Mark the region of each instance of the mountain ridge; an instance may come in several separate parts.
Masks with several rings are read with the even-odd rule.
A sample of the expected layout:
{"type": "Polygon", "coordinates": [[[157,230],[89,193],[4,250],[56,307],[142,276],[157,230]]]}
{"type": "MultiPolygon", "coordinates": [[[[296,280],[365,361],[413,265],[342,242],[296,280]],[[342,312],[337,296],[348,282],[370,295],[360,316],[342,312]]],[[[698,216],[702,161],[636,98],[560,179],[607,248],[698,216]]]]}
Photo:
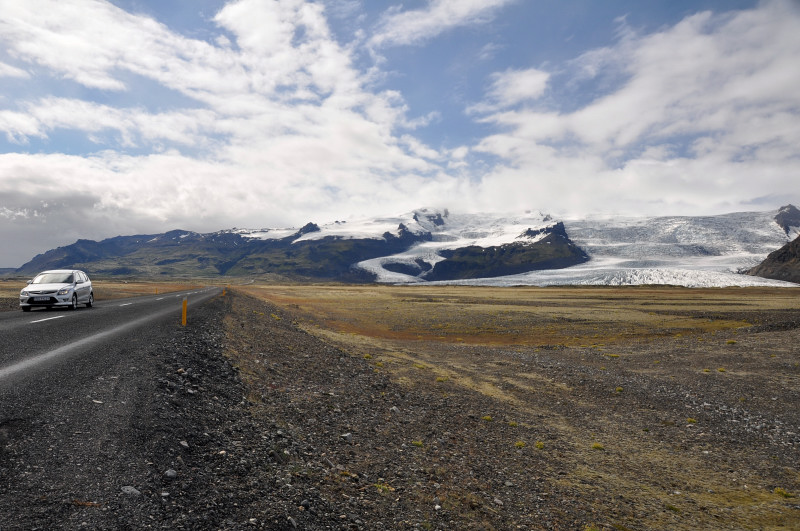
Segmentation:
{"type": "MultiPolygon", "coordinates": [[[[233,229],[204,234],[176,229],[162,234],[119,236],[100,241],[84,240],[40,254],[18,269],[16,273],[33,273],[40,270],[70,267],[80,267],[103,275],[244,276],[282,275],[290,278],[355,282],[368,282],[377,280],[377,274],[357,266],[362,261],[404,253],[416,245],[439,240],[442,250],[448,247],[447,242],[454,239],[445,232],[450,212],[421,209],[400,217],[361,221],[355,224],[338,221],[324,226],[310,222],[299,229],[233,229]]],[[[451,256],[438,255],[429,264],[423,259],[415,262],[422,280],[427,274],[432,279],[476,278],[497,273],[520,272],[541,267],[564,267],[589,259],[569,239],[562,226],[542,216],[536,216],[520,230],[519,241],[498,240],[498,245],[487,245],[493,234],[478,234],[486,228],[476,228],[473,235],[479,249],[489,251],[489,255],[469,257],[471,267],[467,268],[465,254],[455,254],[462,246],[453,246],[451,256]],[[553,238],[544,241],[552,232],[553,238]]]]}
{"type": "Polygon", "coordinates": [[[96,274],[137,276],[262,277],[275,276],[300,280],[397,283],[448,282],[549,285],[553,283],[596,284],[676,283],[683,285],[753,284],[761,281],[738,274],[750,270],[800,232],[800,212],[791,204],[776,211],[735,213],[712,216],[673,216],[629,218],[555,220],[549,214],[526,212],[518,215],[454,213],[446,209],[421,208],[400,216],[333,222],[320,225],[310,222],[300,228],[229,229],[205,234],[182,230],[108,238],[99,242],[83,239],[36,256],[16,271],[20,275],[59,267],[80,267],[96,274]]]}

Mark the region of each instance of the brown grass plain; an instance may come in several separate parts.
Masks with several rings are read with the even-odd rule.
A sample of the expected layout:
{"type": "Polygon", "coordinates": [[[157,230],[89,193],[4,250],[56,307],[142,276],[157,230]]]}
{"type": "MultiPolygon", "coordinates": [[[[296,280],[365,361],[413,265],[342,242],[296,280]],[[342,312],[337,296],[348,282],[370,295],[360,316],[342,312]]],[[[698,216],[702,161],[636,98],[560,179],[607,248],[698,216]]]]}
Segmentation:
{"type": "MultiPolygon", "coordinates": [[[[549,494],[596,516],[584,529],[800,529],[800,456],[798,410],[800,399],[800,289],[639,287],[498,288],[441,286],[252,285],[235,288],[271,303],[290,314],[300,328],[362,359],[406,389],[439,390],[446,398],[463,392],[484,397],[469,405],[505,426],[495,434],[522,453],[539,453],[538,470],[525,470],[543,481],[549,494]]],[[[482,455],[480,443],[466,451],[477,461],[492,463],[492,456],[482,455]]],[[[449,432],[453,427],[431,426],[430,431],[449,432]]]]}

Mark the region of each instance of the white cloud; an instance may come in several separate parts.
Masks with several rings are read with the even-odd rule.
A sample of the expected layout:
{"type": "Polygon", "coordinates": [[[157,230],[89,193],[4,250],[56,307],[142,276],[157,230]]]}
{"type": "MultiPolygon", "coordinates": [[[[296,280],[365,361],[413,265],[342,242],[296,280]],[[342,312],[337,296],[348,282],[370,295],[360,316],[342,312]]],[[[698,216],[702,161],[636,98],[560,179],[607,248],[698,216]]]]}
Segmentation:
{"type": "MultiPolygon", "coordinates": [[[[178,35],[153,20],[125,12],[105,2],[94,1],[22,3],[0,0],[0,38],[19,61],[37,66],[37,76],[53,74],[90,88],[123,92],[130,89],[131,76],[140,76],[184,95],[183,105],[155,113],[142,107],[118,106],[72,97],[53,96],[15,100],[16,109],[0,109],[0,131],[17,143],[50,137],[57,131],[71,131],[99,144],[97,154],[83,156],[16,154],[0,155],[0,195],[26,187],[31,198],[68,192],[91,200],[100,211],[126,212],[135,226],[161,227],[160,222],[215,230],[235,219],[235,224],[306,223],[311,215],[322,221],[341,216],[345,197],[356,214],[385,211],[388,204],[404,204],[409,208],[425,203],[420,194],[444,178],[429,161],[442,158],[434,149],[396,130],[422,126],[438,114],[412,120],[406,117],[407,109],[399,93],[367,91],[368,79],[351,64],[350,50],[341,48],[331,36],[320,4],[289,0],[267,2],[243,0],[226,5],[213,20],[229,34],[218,46],[178,35]],[[132,149],[145,151],[145,155],[125,154],[132,149]]],[[[18,212],[31,206],[21,202],[8,212],[18,212]]]]}
{"type": "Polygon", "coordinates": [[[325,8],[340,15],[359,6],[359,1],[243,0],[229,3],[211,20],[220,32],[204,41],[188,38],[145,16],[133,15],[100,0],[0,2],[0,41],[4,48],[0,77],[8,86],[37,88],[0,98],[0,134],[20,147],[20,152],[0,154],[0,218],[29,235],[60,219],[76,230],[57,243],[176,227],[210,231],[233,225],[259,227],[401,212],[443,200],[464,209],[503,210],[527,208],[584,213],[604,205],[634,211],[683,208],[691,213],[733,208],[770,191],[796,189],[796,146],[800,144],[800,73],[795,65],[800,52],[798,7],[788,1],[771,1],[751,10],[721,15],[701,13],[651,34],[639,34],[621,23],[616,44],[587,52],[567,64],[506,68],[487,78],[486,100],[471,107],[466,118],[482,122],[484,137],[474,141],[458,136],[448,151],[422,135],[434,130],[447,132],[449,116],[438,110],[409,108],[400,91],[376,91],[377,66],[363,66],[360,46],[419,44],[450,29],[492,20],[511,1],[435,0],[416,10],[393,9],[383,17],[373,40],[339,45],[327,25],[325,8]],[[67,137],[95,143],[96,152],[79,155],[41,154],[67,137]],[[171,100],[163,105],[143,92],[152,87],[171,100]],[[583,96],[580,104],[564,103],[562,94],[583,96]],[[73,215],[67,205],[74,204],[86,215],[73,215]]]}
{"type": "Polygon", "coordinates": [[[381,21],[377,30],[371,39],[371,44],[375,46],[419,44],[427,40],[451,29],[457,27],[484,23],[492,19],[496,11],[517,0],[431,0],[425,8],[403,12],[401,6],[397,6],[387,11],[381,21]]]}
{"type": "MultiPolygon", "coordinates": [[[[227,225],[254,226],[294,224],[340,218],[348,208],[355,214],[386,212],[388,204],[408,209],[427,203],[423,195],[451,180],[428,160],[442,160],[440,153],[409,135],[398,134],[396,130],[421,126],[439,116],[435,113],[409,121],[405,104],[397,92],[372,93],[364,88],[365,78],[352,66],[348,50],[340,48],[330,35],[319,5],[292,0],[265,3],[246,0],[226,5],[214,20],[227,31],[231,42],[217,47],[170,33],[164,26],[128,14],[99,2],[87,3],[85,8],[100,7],[97,17],[107,17],[104,24],[146,33],[148,42],[133,53],[124,41],[110,38],[99,61],[88,65],[89,57],[65,60],[59,67],[51,64],[42,49],[55,40],[97,41],[96,27],[58,27],[65,35],[41,37],[43,32],[26,30],[30,41],[21,57],[82,84],[91,71],[89,87],[107,86],[127,90],[125,72],[144,76],[194,99],[185,101],[189,107],[152,112],[140,107],[113,106],[71,97],[46,97],[17,103],[21,110],[0,111],[0,128],[15,139],[46,138],[58,130],[80,133],[99,144],[97,154],[81,156],[18,154],[0,155],[0,196],[25,187],[34,197],[57,197],[67,189],[99,212],[124,212],[132,225],[155,231],[166,225],[213,231],[227,225]],[[148,155],[126,155],[127,148],[144,148],[148,155]]],[[[32,207],[21,200],[9,213],[32,207]]],[[[36,25],[36,18],[27,11],[28,21],[20,26],[36,25]]],[[[116,225],[101,223],[106,231],[116,225]]]]}
{"type": "Polygon", "coordinates": [[[4,132],[7,139],[10,143],[24,144],[32,136],[43,137],[38,121],[27,113],[7,110],[0,110],[0,131],[4,132]]]}
{"type": "Polygon", "coordinates": [[[544,94],[547,88],[551,73],[532,68],[523,70],[509,70],[491,75],[491,86],[487,92],[487,100],[483,103],[471,107],[468,111],[482,113],[508,108],[523,102],[536,100],[544,94]]]}
{"type": "MultiPolygon", "coordinates": [[[[496,74],[483,111],[495,109],[482,119],[505,130],[484,138],[476,148],[506,160],[483,180],[483,188],[500,188],[513,180],[519,188],[550,197],[572,196],[574,207],[591,209],[598,201],[633,209],[649,202],[673,213],[677,207],[691,212],[734,208],[759,195],[757,182],[765,189],[792,189],[792,161],[796,160],[800,136],[800,70],[795,66],[800,55],[800,8],[789,1],[773,1],[750,10],[721,15],[705,12],[690,16],[674,26],[649,35],[624,34],[617,46],[591,51],[573,63],[580,67],[572,80],[563,81],[567,87],[594,77],[613,75],[621,82],[607,93],[574,110],[564,112],[555,107],[501,111],[502,92],[497,83],[506,79],[508,72],[496,74]]],[[[513,103],[518,92],[511,89],[506,100],[513,103]]]]}
{"type": "Polygon", "coordinates": [[[29,78],[30,76],[26,71],[16,67],[0,62],[0,77],[19,78],[29,78]]]}

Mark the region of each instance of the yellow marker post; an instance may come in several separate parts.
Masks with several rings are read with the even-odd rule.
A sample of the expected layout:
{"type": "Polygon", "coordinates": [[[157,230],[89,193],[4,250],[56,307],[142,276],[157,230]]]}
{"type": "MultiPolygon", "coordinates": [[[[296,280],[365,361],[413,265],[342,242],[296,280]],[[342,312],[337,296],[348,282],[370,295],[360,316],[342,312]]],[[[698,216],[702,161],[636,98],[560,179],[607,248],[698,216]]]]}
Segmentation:
{"type": "Polygon", "coordinates": [[[182,326],[186,326],[187,320],[187,298],[183,298],[182,311],[182,326]]]}

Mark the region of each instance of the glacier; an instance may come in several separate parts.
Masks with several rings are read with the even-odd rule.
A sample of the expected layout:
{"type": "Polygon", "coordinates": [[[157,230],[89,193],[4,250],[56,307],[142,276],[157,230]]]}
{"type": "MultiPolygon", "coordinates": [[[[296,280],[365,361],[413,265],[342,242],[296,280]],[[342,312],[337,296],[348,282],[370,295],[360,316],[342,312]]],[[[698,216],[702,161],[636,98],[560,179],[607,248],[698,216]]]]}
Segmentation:
{"type": "MultiPolygon", "coordinates": [[[[735,213],[712,216],[596,217],[563,220],[569,238],[591,256],[589,262],[563,269],[538,271],[501,277],[425,283],[444,285],[513,286],[598,285],[672,285],[690,287],[797,287],[795,284],[741,274],[759,263],[769,254],[800,234],[800,228],[793,227],[785,233],[775,220],[777,211],[735,213]]],[[[432,241],[418,244],[400,254],[360,262],[357,266],[376,275],[378,283],[409,284],[425,282],[416,277],[383,269],[383,265],[389,263],[412,263],[420,260],[432,265],[441,259],[437,251],[473,245],[487,246],[513,242],[525,230],[551,226],[557,221],[547,215],[527,212],[519,216],[487,214],[455,214],[424,209],[415,212],[415,222],[409,224],[416,230],[431,230],[432,241]]]]}

